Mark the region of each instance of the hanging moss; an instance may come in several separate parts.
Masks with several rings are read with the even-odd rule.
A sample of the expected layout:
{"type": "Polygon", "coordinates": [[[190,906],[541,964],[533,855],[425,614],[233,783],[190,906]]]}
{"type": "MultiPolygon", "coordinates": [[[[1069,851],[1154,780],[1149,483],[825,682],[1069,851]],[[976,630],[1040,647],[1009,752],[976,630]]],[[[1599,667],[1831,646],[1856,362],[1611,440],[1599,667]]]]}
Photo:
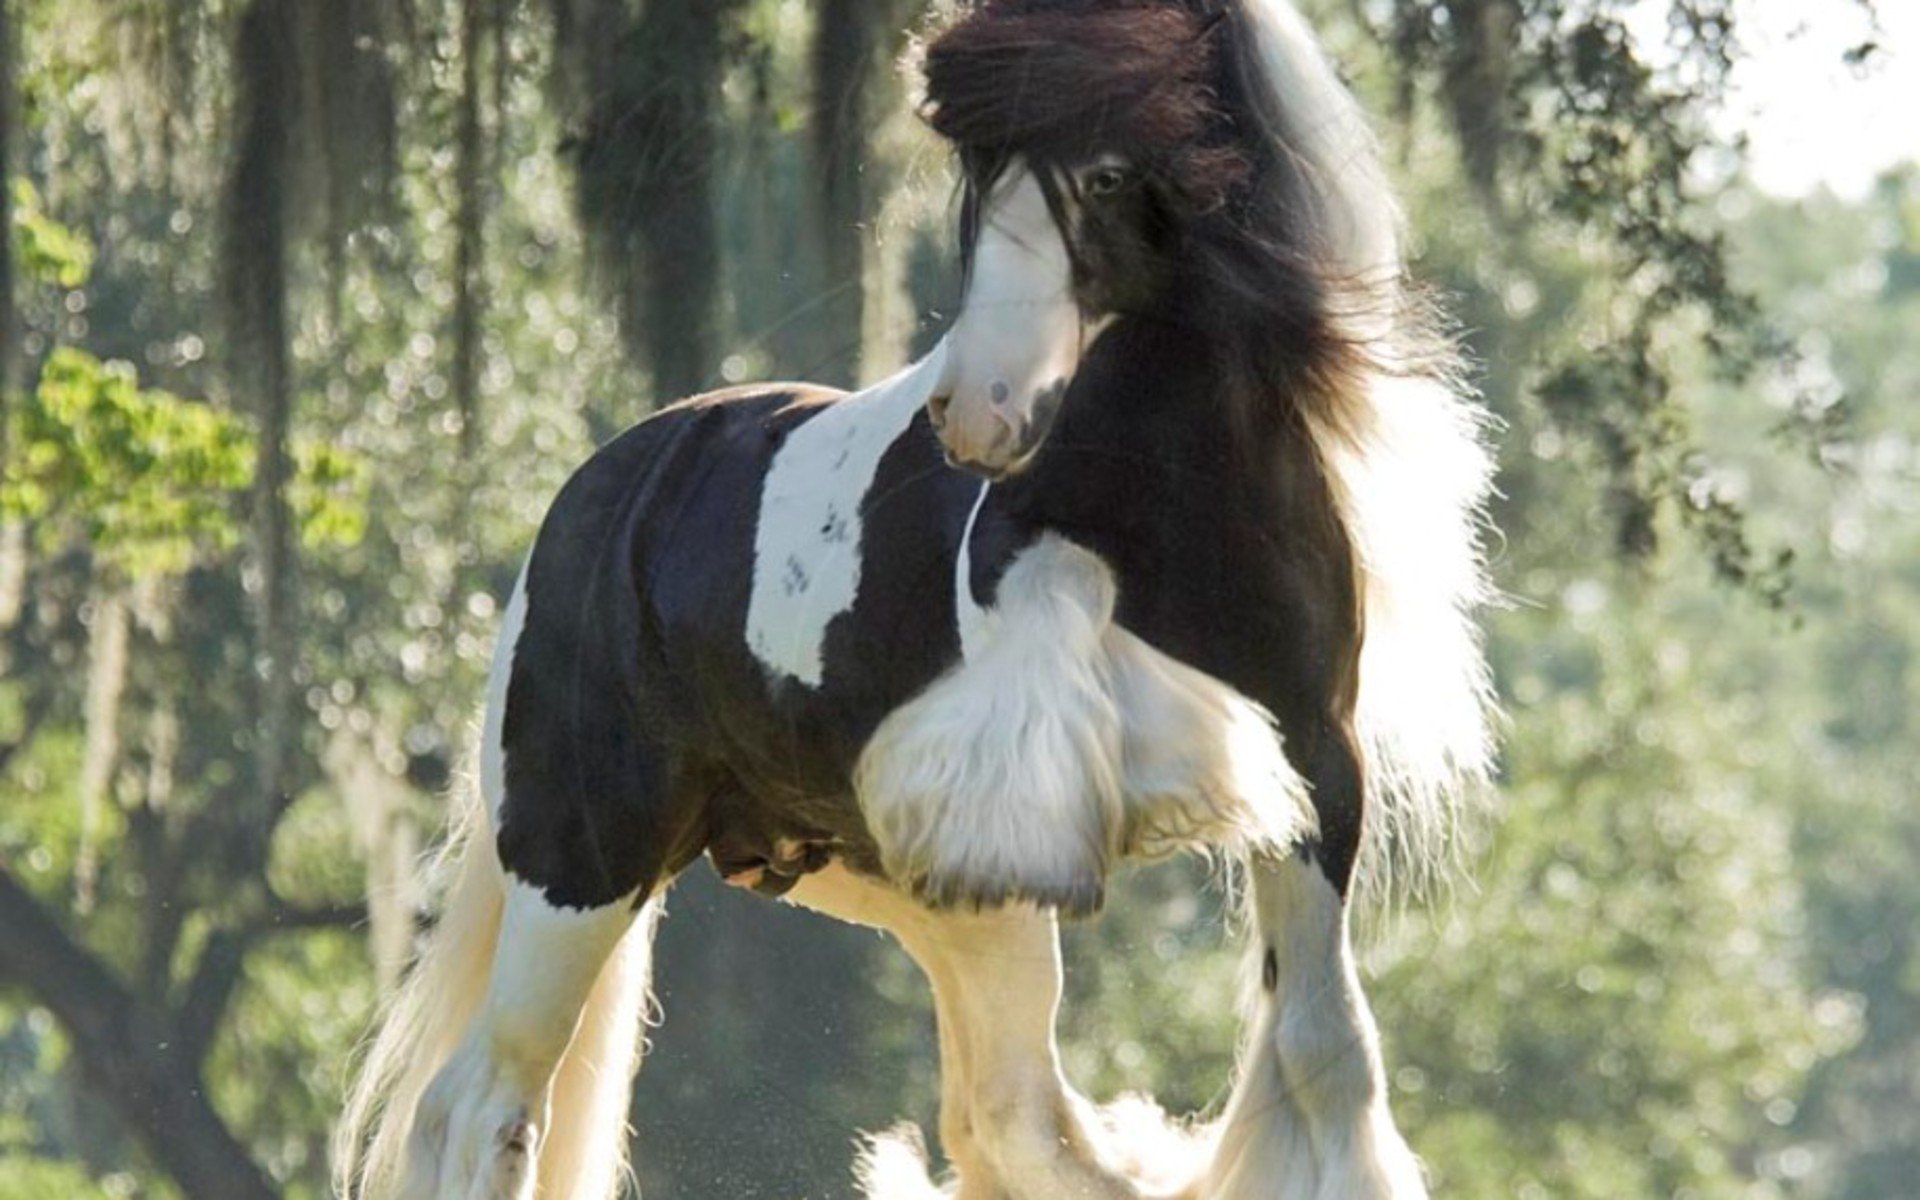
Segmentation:
{"type": "Polygon", "coordinates": [[[556,60],[557,70],[584,65],[590,85],[578,134],[570,143],[578,179],[577,208],[597,263],[614,297],[629,353],[652,370],[658,400],[673,399],[710,385],[716,377],[721,255],[714,201],[723,74],[727,61],[726,35],[739,0],[654,0],[635,21],[601,27],[602,36],[620,28],[610,54],[575,43],[579,63],[556,60]]]}

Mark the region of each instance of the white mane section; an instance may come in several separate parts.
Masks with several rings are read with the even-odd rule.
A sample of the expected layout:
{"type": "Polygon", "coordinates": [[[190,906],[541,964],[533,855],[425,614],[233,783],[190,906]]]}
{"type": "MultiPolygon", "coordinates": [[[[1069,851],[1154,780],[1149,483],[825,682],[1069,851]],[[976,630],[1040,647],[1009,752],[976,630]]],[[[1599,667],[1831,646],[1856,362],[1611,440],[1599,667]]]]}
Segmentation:
{"type": "MultiPolygon", "coordinates": [[[[1314,435],[1364,572],[1366,622],[1356,721],[1367,765],[1369,806],[1362,884],[1421,887],[1442,864],[1461,809],[1486,781],[1491,771],[1493,694],[1474,613],[1491,599],[1480,542],[1484,503],[1491,489],[1492,460],[1484,441],[1486,411],[1448,380],[1381,369],[1367,383],[1369,410],[1361,428],[1350,432],[1315,426],[1314,435]]],[[[1368,121],[1290,0],[1243,0],[1243,11],[1277,115],[1275,131],[1310,184],[1327,251],[1352,280],[1380,294],[1376,307],[1347,317],[1349,333],[1371,343],[1390,368],[1402,272],[1401,219],[1368,121]]]]}
{"type": "Polygon", "coordinates": [[[1289,0],[1243,0],[1244,21],[1260,55],[1260,63],[1279,123],[1275,132],[1314,184],[1328,249],[1356,277],[1374,284],[1391,283],[1401,272],[1401,215],[1383,167],[1378,142],[1365,114],[1320,46],[1311,26],[1289,0]]]}
{"type": "Polygon", "coordinates": [[[947,351],[943,340],[928,355],[885,381],[833,402],[791,433],[773,459],[761,491],[746,634],[749,648],[766,667],[815,688],[823,681],[823,652],[828,624],[855,603],[861,572],[862,503],[885,452],[905,433],[938,384],[947,351]]]}

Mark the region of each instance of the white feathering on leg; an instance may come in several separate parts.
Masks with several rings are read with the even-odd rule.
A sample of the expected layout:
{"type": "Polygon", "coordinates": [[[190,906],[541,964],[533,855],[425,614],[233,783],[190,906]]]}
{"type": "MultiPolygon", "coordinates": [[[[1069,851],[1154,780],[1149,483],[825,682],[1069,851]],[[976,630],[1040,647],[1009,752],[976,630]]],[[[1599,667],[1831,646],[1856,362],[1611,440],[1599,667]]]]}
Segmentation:
{"type": "Polygon", "coordinates": [[[1199,844],[1281,852],[1314,825],[1304,785],[1285,758],[1271,715],[1230,687],[1161,653],[1112,621],[1117,583],[1097,555],[1050,534],[1019,555],[1001,580],[996,606],[980,615],[966,660],[884,721],[864,750],[855,773],[856,791],[890,877],[938,903],[991,904],[1019,896],[1080,911],[1097,906],[1108,870],[1121,855],[1156,856],[1199,844]]]}

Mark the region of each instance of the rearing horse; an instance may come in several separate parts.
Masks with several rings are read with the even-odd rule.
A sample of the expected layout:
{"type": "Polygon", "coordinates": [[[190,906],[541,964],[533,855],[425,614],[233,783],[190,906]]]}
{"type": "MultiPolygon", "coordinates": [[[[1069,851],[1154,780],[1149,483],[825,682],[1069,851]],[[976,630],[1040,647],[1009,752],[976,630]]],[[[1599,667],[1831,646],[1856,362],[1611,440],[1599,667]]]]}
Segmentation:
{"type": "Polygon", "coordinates": [[[553,503],[504,617],[484,721],[479,794],[449,852],[454,880],[428,950],[388,1009],[351,1098],[337,1144],[341,1188],[365,1196],[604,1200],[620,1181],[654,925],[671,880],[704,853],[728,881],[894,933],[932,981],[942,1048],[941,1144],[965,1198],[1422,1197],[1420,1170],[1389,1116],[1377,1039],[1349,952],[1348,906],[1362,877],[1421,861],[1488,766],[1488,682],[1472,617],[1484,589],[1477,530],[1489,473],[1479,409],[1452,384],[1443,345],[1404,283],[1398,220],[1364,119],[1289,0],[988,0],[965,11],[927,47],[927,120],[957,147],[964,176],[965,303],[944,343],[893,380],[851,396],[794,384],[737,389],[668,407],[598,451],[553,503]],[[1191,1164],[1151,1163],[1063,1079],[1053,1035],[1061,982],[1054,913],[1095,910],[1115,863],[1206,845],[1245,861],[1255,964],[1235,1090],[1216,1124],[1186,1138],[1191,1164]]]}

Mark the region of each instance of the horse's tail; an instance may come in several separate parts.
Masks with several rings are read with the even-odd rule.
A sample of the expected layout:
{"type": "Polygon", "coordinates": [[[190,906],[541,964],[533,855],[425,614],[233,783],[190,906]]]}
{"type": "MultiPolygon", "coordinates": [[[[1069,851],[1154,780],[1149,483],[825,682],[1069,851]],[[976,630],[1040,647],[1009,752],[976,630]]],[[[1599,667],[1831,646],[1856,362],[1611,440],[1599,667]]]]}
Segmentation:
{"type": "Polygon", "coordinates": [[[336,1192],[340,1197],[371,1198],[397,1194],[403,1184],[415,1112],[426,1089],[471,1027],[485,997],[506,893],[506,879],[493,848],[478,787],[469,785],[456,791],[456,809],[446,841],[427,867],[430,883],[445,887],[437,924],[394,993],[383,1003],[374,1037],[365,1050],[334,1133],[333,1164],[336,1192]]]}
{"type": "MultiPolygon", "coordinates": [[[[376,1032],[364,1054],[334,1134],[334,1181],[337,1196],[368,1200],[413,1194],[407,1182],[416,1113],[426,1090],[476,1024],[488,988],[507,890],[507,877],[499,861],[478,787],[461,787],[449,836],[428,867],[431,881],[444,886],[437,924],[399,987],[383,1005],[376,1032]]],[[[605,965],[551,1086],[548,1128],[538,1156],[539,1194],[569,1200],[595,1200],[613,1195],[626,1174],[630,1088],[642,1044],[642,1011],[646,1002],[656,902],[649,904],[605,965]]]]}

